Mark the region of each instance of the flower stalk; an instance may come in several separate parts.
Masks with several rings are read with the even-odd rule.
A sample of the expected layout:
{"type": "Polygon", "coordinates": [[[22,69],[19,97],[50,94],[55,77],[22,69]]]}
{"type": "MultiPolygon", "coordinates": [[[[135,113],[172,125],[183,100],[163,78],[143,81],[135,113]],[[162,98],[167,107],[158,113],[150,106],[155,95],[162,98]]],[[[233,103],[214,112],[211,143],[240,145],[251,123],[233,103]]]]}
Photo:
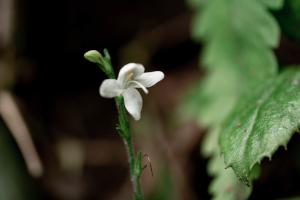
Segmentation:
{"type": "Polygon", "coordinates": [[[119,120],[119,124],[117,128],[117,130],[119,134],[122,138],[125,146],[127,150],[127,154],[130,167],[131,183],[132,181],[134,195],[134,199],[137,200],[144,200],[140,182],[141,172],[142,174],[141,165],[141,154],[139,151],[135,157],[135,155],[134,146],[132,136],[130,132],[130,128],[123,97],[119,96],[118,95],[115,99],[116,104],[118,112],[119,120]]]}
{"type": "MultiPolygon", "coordinates": [[[[119,122],[117,128],[116,127],[118,133],[121,137],[126,148],[127,152],[128,160],[130,168],[130,172],[131,180],[133,188],[134,196],[134,200],[142,200],[144,199],[141,187],[140,179],[142,172],[142,163],[141,165],[142,159],[141,152],[135,153],[132,135],[130,132],[130,127],[128,117],[126,111],[124,100],[122,96],[119,95],[115,97],[115,101],[118,113],[118,120],[119,122]]],[[[84,57],[91,62],[96,63],[102,71],[106,74],[109,79],[117,79],[111,63],[110,56],[107,50],[105,48],[104,53],[104,57],[98,52],[94,50],[89,51],[85,53],[84,57]]]]}

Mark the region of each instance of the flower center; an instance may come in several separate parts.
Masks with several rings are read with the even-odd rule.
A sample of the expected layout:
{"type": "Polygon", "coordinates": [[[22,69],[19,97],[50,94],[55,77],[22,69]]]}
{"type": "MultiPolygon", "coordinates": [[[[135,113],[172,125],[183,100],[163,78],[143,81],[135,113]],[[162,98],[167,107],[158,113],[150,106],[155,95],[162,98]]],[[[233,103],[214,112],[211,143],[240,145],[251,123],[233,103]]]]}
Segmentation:
{"type": "Polygon", "coordinates": [[[129,72],[126,77],[125,81],[128,82],[132,80],[133,80],[134,73],[133,72],[129,72]]]}
{"type": "Polygon", "coordinates": [[[124,89],[126,89],[130,87],[137,88],[141,88],[147,95],[148,91],[147,88],[143,85],[137,81],[133,79],[135,78],[134,74],[135,75],[133,71],[129,71],[126,75],[124,82],[124,89]]]}

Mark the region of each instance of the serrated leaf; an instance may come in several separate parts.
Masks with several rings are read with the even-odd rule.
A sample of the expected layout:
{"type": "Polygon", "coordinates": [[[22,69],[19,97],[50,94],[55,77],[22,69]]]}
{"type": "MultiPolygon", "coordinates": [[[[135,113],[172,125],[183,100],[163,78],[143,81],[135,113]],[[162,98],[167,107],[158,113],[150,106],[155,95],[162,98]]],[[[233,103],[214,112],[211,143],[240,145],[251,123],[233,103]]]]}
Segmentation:
{"type": "Polygon", "coordinates": [[[290,68],[277,77],[266,82],[263,86],[254,88],[253,93],[247,96],[243,96],[240,100],[238,105],[224,123],[224,127],[220,137],[221,150],[223,154],[226,165],[232,168],[238,177],[245,183],[249,184],[249,176],[252,168],[255,164],[260,162],[265,157],[271,157],[279,146],[286,146],[294,132],[299,128],[300,122],[300,70],[296,68],[290,68]]]}
{"type": "MultiPolygon", "coordinates": [[[[225,169],[225,166],[223,158],[220,153],[218,142],[218,138],[220,131],[221,126],[207,133],[206,138],[203,142],[203,148],[202,152],[211,157],[209,161],[207,166],[207,170],[209,175],[214,177],[214,178],[209,187],[209,193],[214,197],[211,199],[220,200],[246,200],[250,195],[252,190],[252,186],[248,187],[238,180],[237,176],[234,173],[232,169],[225,169]]],[[[258,178],[257,177],[260,172],[260,170],[257,166],[256,170],[253,170],[252,179],[258,178]]]]}
{"type": "Polygon", "coordinates": [[[226,70],[230,70],[229,68],[234,68],[231,70],[237,71],[232,73],[240,73],[238,77],[249,79],[250,83],[251,82],[264,79],[267,77],[274,76],[277,72],[277,65],[275,57],[273,52],[263,47],[237,37],[233,35],[227,35],[224,33],[219,35],[213,39],[207,44],[203,54],[203,62],[204,66],[212,66],[208,68],[216,69],[217,68],[225,68],[226,70]]]}
{"type": "Polygon", "coordinates": [[[279,0],[246,0],[209,0],[202,4],[197,4],[197,11],[193,21],[193,25],[192,34],[193,38],[204,43],[203,54],[200,62],[208,69],[208,73],[200,85],[197,85],[188,99],[189,111],[193,112],[202,125],[212,128],[207,134],[203,144],[202,153],[207,157],[212,157],[208,165],[208,173],[215,177],[210,189],[215,199],[246,199],[252,191],[249,188],[242,184],[233,173],[231,169],[225,171],[223,160],[219,155],[218,137],[221,129],[220,125],[236,105],[239,97],[250,92],[254,85],[264,83],[266,79],[276,76],[277,72],[277,62],[271,49],[278,45],[280,34],[279,27],[275,19],[268,10],[268,8],[273,9],[281,7],[279,0]]]}
{"type": "Polygon", "coordinates": [[[240,96],[255,84],[277,74],[277,64],[275,56],[271,49],[277,45],[279,40],[279,29],[278,24],[260,1],[238,0],[210,0],[203,5],[201,11],[197,12],[194,20],[193,29],[193,34],[194,38],[203,40],[205,44],[201,61],[205,67],[209,69],[208,74],[202,82],[202,85],[196,87],[193,91],[194,94],[189,99],[191,109],[202,125],[208,127],[221,123],[235,105],[238,98],[240,96]]]}
{"type": "Polygon", "coordinates": [[[232,108],[235,103],[238,90],[237,89],[237,81],[235,76],[228,70],[221,68],[213,72],[208,76],[199,84],[191,91],[191,95],[188,96],[186,105],[188,112],[194,113],[194,115],[202,125],[207,126],[214,124],[220,123],[228,113],[230,113],[232,108]]]}
{"type": "Polygon", "coordinates": [[[192,37],[197,40],[203,39],[207,39],[210,35],[211,33],[215,34],[215,28],[218,27],[222,30],[226,30],[229,25],[228,18],[229,12],[227,2],[223,0],[210,0],[198,11],[194,17],[192,27],[192,37]]]}
{"type": "Polygon", "coordinates": [[[249,187],[241,183],[237,178],[232,169],[226,169],[228,170],[223,169],[223,172],[213,180],[209,188],[209,192],[214,195],[212,199],[217,200],[247,200],[250,195],[252,191],[252,187],[249,187]]]}
{"type": "Polygon", "coordinates": [[[206,135],[206,139],[203,142],[203,147],[202,151],[207,157],[208,155],[211,157],[209,161],[207,166],[207,170],[209,175],[214,177],[209,187],[209,193],[214,197],[211,199],[218,200],[244,200],[248,198],[252,191],[252,187],[249,187],[240,182],[232,170],[233,169],[225,169],[225,166],[223,158],[220,153],[218,142],[218,138],[220,131],[221,126],[211,131],[206,135]]]}
{"type": "Polygon", "coordinates": [[[218,149],[218,142],[219,134],[221,130],[221,126],[217,126],[213,128],[213,129],[206,133],[206,134],[202,143],[201,148],[202,146],[201,151],[202,155],[206,157],[210,157],[217,153],[219,153],[218,149]]]}
{"type": "MultiPolygon", "coordinates": [[[[215,176],[212,182],[209,187],[209,193],[213,195],[212,199],[219,200],[247,200],[250,195],[252,190],[252,186],[247,186],[240,181],[234,173],[232,169],[225,169],[225,165],[223,159],[220,155],[219,153],[216,153],[209,162],[208,167],[209,176],[210,175],[215,176]]],[[[256,166],[255,169],[251,175],[251,180],[253,180],[257,178],[260,173],[260,169],[259,166],[256,166]]]]}
{"type": "Polygon", "coordinates": [[[275,19],[265,8],[260,2],[253,0],[252,1],[246,0],[227,0],[229,1],[221,0],[212,0],[204,6],[194,17],[192,33],[193,37],[197,40],[201,39],[208,41],[218,35],[229,35],[235,38],[240,38],[243,40],[249,40],[258,44],[273,47],[277,45],[279,36],[279,28],[275,19]]]}
{"type": "MultiPolygon", "coordinates": [[[[268,63],[270,64],[272,63],[274,67],[272,68],[263,68],[260,70],[251,66],[243,68],[218,68],[210,71],[210,73],[199,83],[191,90],[190,94],[187,98],[185,106],[187,111],[193,114],[198,120],[201,124],[207,127],[221,123],[227,116],[231,112],[237,101],[239,96],[246,92],[256,84],[260,82],[264,81],[265,78],[274,76],[276,72],[275,71],[276,69],[275,60],[268,63]]],[[[254,65],[257,63],[262,61],[258,59],[249,59],[249,63],[254,65]]],[[[251,56],[251,52],[248,55],[244,54],[244,57],[251,56]]],[[[243,56],[239,57],[242,58],[243,56]]]]}
{"type": "Polygon", "coordinates": [[[275,19],[261,4],[256,1],[243,0],[237,4],[236,9],[240,10],[235,17],[239,17],[239,19],[234,21],[234,31],[236,31],[239,36],[244,38],[244,40],[252,40],[252,42],[255,42],[254,38],[266,46],[273,47],[277,46],[279,39],[280,34],[279,27],[275,19]]]}

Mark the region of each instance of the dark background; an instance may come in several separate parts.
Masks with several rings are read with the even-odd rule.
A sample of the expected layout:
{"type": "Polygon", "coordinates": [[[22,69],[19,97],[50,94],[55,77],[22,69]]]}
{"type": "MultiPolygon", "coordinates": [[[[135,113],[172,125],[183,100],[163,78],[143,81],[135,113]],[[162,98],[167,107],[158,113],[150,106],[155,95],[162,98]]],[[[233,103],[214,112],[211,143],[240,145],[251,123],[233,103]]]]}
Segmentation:
{"type": "MultiPolygon", "coordinates": [[[[198,58],[202,46],[190,40],[190,25],[193,13],[183,0],[116,0],[56,1],[18,0],[11,9],[16,14],[11,23],[14,28],[10,41],[0,43],[0,60],[7,63],[5,74],[0,77],[13,75],[9,82],[1,81],[1,90],[9,90],[14,96],[30,131],[45,170],[42,176],[34,178],[28,173],[20,151],[5,123],[1,120],[0,171],[0,199],[10,200],[27,199],[51,199],[76,200],[86,199],[123,200],[130,199],[131,192],[125,148],[115,130],[117,119],[114,101],[102,98],[98,93],[99,86],[105,77],[102,71],[82,57],[85,52],[92,49],[101,51],[105,48],[109,49],[116,71],[125,64],[132,62],[143,63],[147,71],[161,70],[167,76],[162,82],[150,89],[150,94],[144,96],[144,104],[142,120],[133,124],[136,146],[149,155],[154,173],[154,178],[147,167],[142,178],[143,187],[147,198],[153,200],[176,199],[180,200],[209,199],[208,186],[210,179],[206,173],[206,160],[200,157],[199,145],[205,132],[192,121],[183,120],[176,108],[183,102],[183,98],[191,85],[202,77],[204,73],[198,66],[198,58]]],[[[255,184],[251,199],[273,199],[288,196],[299,195],[297,181],[300,177],[299,164],[292,159],[298,151],[299,136],[297,134],[289,145],[289,154],[282,149],[274,156],[272,166],[268,160],[263,162],[263,175],[255,184]]],[[[285,21],[288,11],[286,7],[284,11],[275,13],[283,28],[283,34],[280,46],[275,51],[281,65],[300,63],[300,49],[297,36],[290,34],[285,21]]],[[[10,0],[0,0],[2,4],[10,0]]]]}

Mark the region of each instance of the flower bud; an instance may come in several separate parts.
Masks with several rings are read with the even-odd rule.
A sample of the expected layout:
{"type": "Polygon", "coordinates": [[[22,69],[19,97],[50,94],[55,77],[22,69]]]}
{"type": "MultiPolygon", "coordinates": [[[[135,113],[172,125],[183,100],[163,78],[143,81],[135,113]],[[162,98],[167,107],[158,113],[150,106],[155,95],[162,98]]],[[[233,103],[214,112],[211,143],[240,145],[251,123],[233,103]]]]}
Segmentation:
{"type": "Polygon", "coordinates": [[[84,55],[85,59],[86,59],[91,62],[99,64],[102,64],[102,55],[96,50],[91,50],[87,52],[84,55]]]}

